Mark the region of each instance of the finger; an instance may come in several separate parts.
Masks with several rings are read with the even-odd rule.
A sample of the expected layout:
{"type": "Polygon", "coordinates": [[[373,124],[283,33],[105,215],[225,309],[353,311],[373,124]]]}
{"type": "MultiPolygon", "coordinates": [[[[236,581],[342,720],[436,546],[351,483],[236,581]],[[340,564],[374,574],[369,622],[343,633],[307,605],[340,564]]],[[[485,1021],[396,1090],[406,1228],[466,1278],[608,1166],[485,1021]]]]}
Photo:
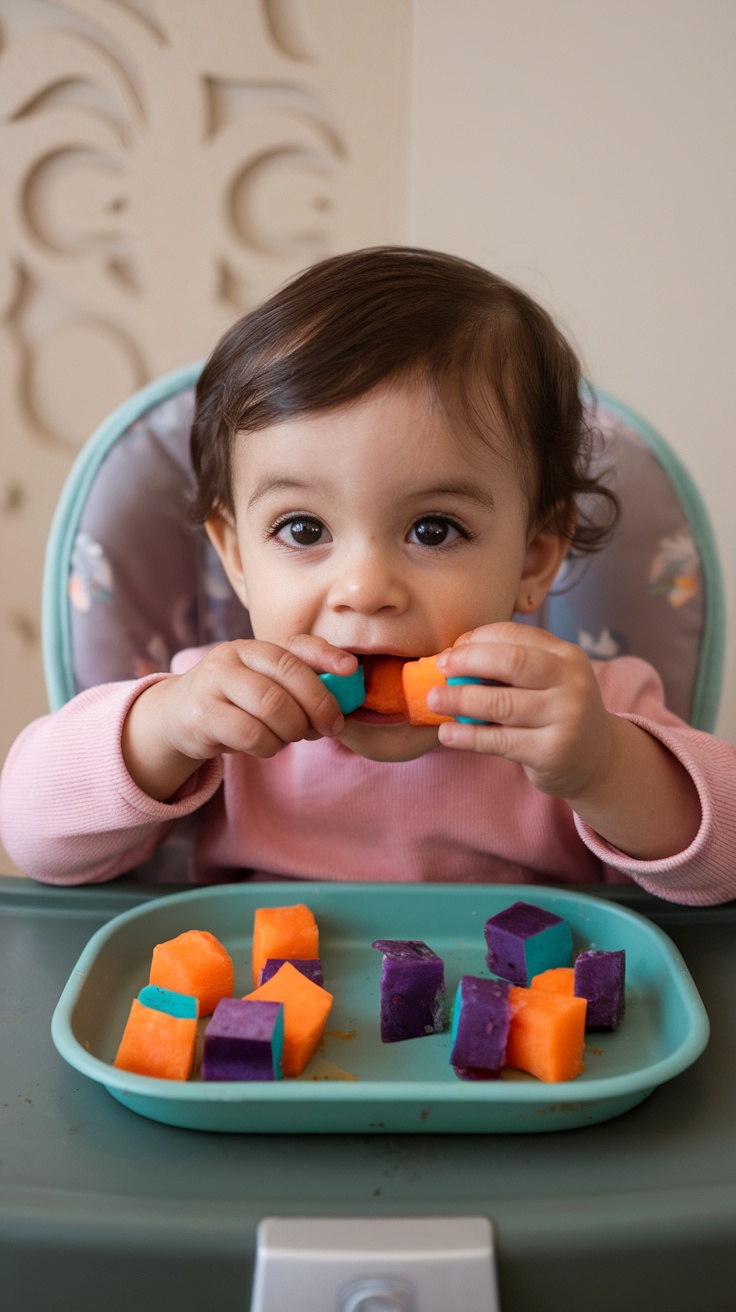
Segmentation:
{"type": "Polygon", "coordinates": [[[560,683],[564,657],[558,651],[537,643],[493,640],[489,642],[472,641],[451,649],[437,666],[446,678],[472,676],[520,687],[533,688],[550,688],[560,683]]]}
{"type": "Polygon", "coordinates": [[[304,736],[311,726],[320,736],[334,736],[343,729],[344,719],[335,698],[313,670],[294,651],[268,643],[251,643],[239,652],[241,664],[247,671],[247,678],[237,668],[232,671],[232,679],[226,685],[227,695],[244,710],[260,719],[285,741],[296,741],[304,736]]]}
{"type": "Polygon", "coordinates": [[[501,725],[488,725],[462,724],[452,721],[446,721],[438,726],[438,737],[442,745],[454,749],[501,757],[523,765],[531,764],[530,757],[534,750],[532,739],[534,734],[527,730],[501,725]]]}
{"type": "Polygon", "coordinates": [[[313,635],[295,635],[285,643],[286,649],[292,651],[312,669],[318,673],[333,673],[343,675],[352,673],[357,668],[358,660],[355,654],[333,645],[323,638],[313,635]]]}
{"type": "Polygon", "coordinates": [[[223,700],[211,708],[210,716],[209,735],[212,742],[213,754],[226,753],[240,753],[265,759],[276,755],[285,745],[285,741],[260,719],[230,702],[223,700]]]}
{"type": "Polygon", "coordinates": [[[490,686],[485,684],[470,684],[457,686],[446,686],[438,685],[429,690],[427,697],[428,707],[439,714],[479,721],[483,724],[502,724],[518,727],[540,728],[547,725],[554,710],[553,700],[545,690],[517,688],[509,685],[490,686]]]}

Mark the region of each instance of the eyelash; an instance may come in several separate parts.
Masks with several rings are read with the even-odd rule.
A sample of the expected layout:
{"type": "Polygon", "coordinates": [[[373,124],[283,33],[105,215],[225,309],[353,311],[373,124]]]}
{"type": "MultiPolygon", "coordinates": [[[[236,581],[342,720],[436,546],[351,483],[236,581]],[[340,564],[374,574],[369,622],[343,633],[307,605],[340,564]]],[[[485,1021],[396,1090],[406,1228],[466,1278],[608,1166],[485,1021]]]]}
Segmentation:
{"type": "MultiPolygon", "coordinates": [[[[413,531],[420,524],[429,521],[440,521],[454,529],[462,540],[471,541],[476,536],[470,530],[448,514],[440,512],[430,512],[417,517],[412,524],[413,531]]],[[[455,539],[451,541],[440,543],[435,549],[443,549],[448,550],[457,544],[455,539]]]]}
{"type": "MultiPolygon", "coordinates": [[[[301,521],[313,523],[322,525],[322,521],[316,516],[307,514],[291,513],[282,517],[269,526],[264,535],[265,540],[276,539],[280,531],[285,527],[291,524],[301,521]]],[[[304,550],[304,547],[299,547],[295,544],[291,545],[281,540],[280,544],[290,549],[297,550],[304,550]]]]}
{"type": "MultiPolygon", "coordinates": [[[[475,534],[451,516],[440,512],[429,512],[417,517],[413,522],[411,527],[413,531],[420,524],[429,521],[441,521],[456,531],[461,539],[468,541],[473,540],[475,534]]],[[[305,521],[317,524],[323,523],[317,516],[306,514],[291,513],[282,517],[269,526],[264,535],[266,540],[276,539],[283,528],[291,524],[301,521],[305,521]]],[[[281,540],[281,544],[291,550],[303,551],[307,548],[281,540]]],[[[455,544],[454,540],[448,543],[441,543],[433,549],[451,549],[455,544]]]]}

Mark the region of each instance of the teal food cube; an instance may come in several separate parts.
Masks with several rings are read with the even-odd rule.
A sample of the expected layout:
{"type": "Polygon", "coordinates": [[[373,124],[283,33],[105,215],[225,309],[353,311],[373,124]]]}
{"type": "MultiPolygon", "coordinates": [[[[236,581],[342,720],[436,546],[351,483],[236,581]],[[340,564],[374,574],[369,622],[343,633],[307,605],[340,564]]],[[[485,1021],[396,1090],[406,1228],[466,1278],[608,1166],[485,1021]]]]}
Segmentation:
{"type": "Polygon", "coordinates": [[[139,1002],[150,1009],[163,1012],[178,1018],[197,1018],[198,1012],[198,1001],[196,997],[185,994],[156,985],[148,984],[139,991],[138,998],[139,1002]]]}
{"type": "Polygon", "coordinates": [[[359,708],[365,700],[365,687],[364,674],[362,665],[358,664],[357,669],[349,675],[342,676],[331,673],[323,673],[318,676],[326,685],[337,701],[343,714],[346,715],[359,708]]]}

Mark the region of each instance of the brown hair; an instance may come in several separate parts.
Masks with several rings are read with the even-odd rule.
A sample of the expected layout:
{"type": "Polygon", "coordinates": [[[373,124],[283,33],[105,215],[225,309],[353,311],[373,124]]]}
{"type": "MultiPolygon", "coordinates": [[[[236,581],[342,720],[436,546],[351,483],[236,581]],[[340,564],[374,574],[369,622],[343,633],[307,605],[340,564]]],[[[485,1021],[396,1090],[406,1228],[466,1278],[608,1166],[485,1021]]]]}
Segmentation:
{"type": "Polygon", "coordinates": [[[491,443],[498,421],[516,444],[533,524],[569,537],[573,551],[593,551],[605,542],[618,514],[617,496],[591,470],[595,433],[581,397],[581,372],[577,357],[548,314],[518,288],[478,266],[451,256],[414,248],[383,247],[342,254],[311,266],[225,333],[205,365],[197,386],[191,448],[198,489],[191,517],[200,524],[217,509],[232,513],[231,454],[234,437],[295,417],[349,404],[381,384],[424,381],[450,418],[491,443]],[[604,507],[602,520],[592,512],[592,496],[604,507]]]}

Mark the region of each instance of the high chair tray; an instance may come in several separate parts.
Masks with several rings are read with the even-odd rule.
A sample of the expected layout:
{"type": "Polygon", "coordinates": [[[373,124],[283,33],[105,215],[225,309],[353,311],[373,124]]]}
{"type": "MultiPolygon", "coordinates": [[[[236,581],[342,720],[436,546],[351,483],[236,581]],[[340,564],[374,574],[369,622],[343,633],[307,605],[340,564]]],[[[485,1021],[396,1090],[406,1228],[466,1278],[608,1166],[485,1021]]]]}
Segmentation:
{"type": "Polygon", "coordinates": [[[418,885],[252,883],[212,887],[163,897],[117,917],[94,934],[72,972],[53,1015],[52,1035],[59,1053],[77,1070],[102,1085],[124,1106],[155,1121],[198,1130],[265,1133],[344,1132],[457,1133],[551,1131],[592,1124],[625,1113],[696,1060],[707,1043],[710,1023],[680,952],[662,930],[635,912],[585,895],[541,887],[418,885]],[[448,998],[451,1002],[461,974],[486,974],[484,920],[522,897],[566,918],[572,927],[574,948],[626,949],[626,1016],[616,1033],[588,1032],[584,1074],[573,1081],[549,1085],[509,1070],[499,1081],[460,1081],[449,1064],[450,1033],[384,1045],[379,1036],[380,954],[370,946],[375,938],[421,938],[445,960],[448,998]],[[325,983],[335,1000],[319,1050],[299,1079],[246,1083],[175,1082],[134,1075],[111,1066],[132,1000],[147,981],[152,947],[189,929],[207,929],[224,943],[236,964],[235,997],[252,989],[250,951],[254,911],[262,905],[286,905],[299,900],[311,907],[318,922],[325,983]]]}

